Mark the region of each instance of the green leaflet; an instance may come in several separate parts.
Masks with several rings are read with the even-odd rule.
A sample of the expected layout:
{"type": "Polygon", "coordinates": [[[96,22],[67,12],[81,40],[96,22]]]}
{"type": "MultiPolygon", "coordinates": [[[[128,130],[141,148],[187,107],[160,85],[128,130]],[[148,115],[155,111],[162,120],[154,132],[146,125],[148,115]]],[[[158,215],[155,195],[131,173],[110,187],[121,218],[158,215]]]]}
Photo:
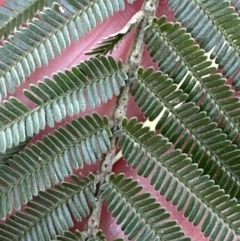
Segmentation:
{"type": "Polygon", "coordinates": [[[156,200],[155,198],[152,198],[150,193],[140,193],[142,187],[137,182],[130,178],[126,178],[123,173],[116,175],[112,174],[108,183],[105,183],[101,188],[103,191],[101,195],[102,200],[106,198],[106,204],[113,217],[117,219],[117,223],[128,237],[129,241],[133,239],[137,241],[146,240],[166,240],[170,241],[173,240],[190,241],[191,239],[185,236],[177,222],[169,219],[170,215],[156,200]]]}
{"type": "Polygon", "coordinates": [[[2,241],[17,240],[32,240],[47,241],[55,238],[57,234],[63,234],[63,232],[73,226],[73,220],[81,221],[86,216],[90,214],[90,207],[96,207],[96,202],[94,196],[94,191],[93,187],[94,183],[94,177],[91,173],[89,176],[82,179],[74,175],[71,177],[74,183],[63,182],[62,184],[41,193],[31,201],[28,204],[24,212],[19,212],[15,215],[10,216],[6,221],[6,223],[0,225],[0,236],[2,241]]]}
{"type": "Polygon", "coordinates": [[[40,141],[16,155],[13,156],[13,159],[8,160],[8,166],[3,166],[0,171],[0,191],[1,195],[0,200],[0,218],[5,218],[6,213],[11,213],[13,208],[13,202],[15,210],[20,210],[21,204],[25,204],[41,191],[44,191],[51,186],[51,183],[57,184],[62,181],[68,176],[73,173],[73,169],[83,168],[84,162],[90,165],[96,162],[97,159],[100,159],[102,154],[106,153],[111,144],[110,143],[111,132],[108,126],[108,120],[106,117],[102,118],[95,113],[91,116],[86,116],[77,120],[73,120],[71,124],[67,124],[65,129],[61,128],[55,131],[54,135],[49,134],[49,135],[43,137],[43,141],[40,141]]]}
{"type": "MultiPolygon", "coordinates": [[[[12,125],[12,129],[7,128],[6,132],[5,132],[7,136],[5,136],[4,132],[0,130],[0,140],[1,138],[0,147],[0,152],[2,153],[2,157],[7,150],[7,149],[11,149],[12,147],[20,144],[21,143],[25,142],[27,138],[26,135],[25,130],[25,126],[24,122],[20,120],[19,122],[12,125]]],[[[9,124],[9,122],[10,122],[17,119],[17,117],[25,114],[29,112],[30,110],[29,108],[17,99],[13,97],[11,97],[8,102],[4,101],[4,106],[0,106],[0,129],[4,128],[4,126],[9,124]]]]}
{"type": "MultiPolygon", "coordinates": [[[[208,52],[212,50],[211,57],[216,59],[216,62],[223,71],[224,74],[229,78],[234,76],[233,80],[233,85],[235,85],[236,90],[239,90],[240,83],[239,80],[240,74],[239,70],[240,58],[240,35],[238,29],[240,25],[240,16],[234,12],[234,8],[230,7],[230,1],[225,0],[221,1],[215,0],[210,1],[206,0],[186,0],[182,1],[178,0],[168,0],[169,6],[171,10],[175,11],[175,16],[183,25],[187,25],[187,29],[200,44],[200,46],[208,52]],[[238,74],[234,77],[235,72],[238,74]]],[[[239,1],[236,6],[239,7],[239,1]]]]}
{"type": "Polygon", "coordinates": [[[70,70],[66,70],[65,73],[61,72],[54,74],[53,80],[46,78],[44,82],[38,82],[38,86],[34,85],[30,86],[31,91],[25,90],[25,95],[38,105],[32,111],[18,100],[14,99],[4,102],[4,106],[0,106],[0,122],[4,122],[0,127],[0,137],[2,141],[0,143],[0,152],[4,153],[6,149],[16,145],[44,129],[46,125],[53,127],[55,123],[63,120],[67,115],[72,116],[85,111],[87,105],[94,108],[102,103],[105,103],[115,95],[119,95],[121,87],[125,86],[125,81],[127,80],[127,76],[122,67],[121,61],[116,62],[112,56],[100,56],[81,63],[80,68],[74,67],[70,70]],[[14,108],[10,105],[13,101],[18,103],[14,108]]]}
{"type": "Polygon", "coordinates": [[[201,229],[205,236],[212,240],[225,241],[227,231],[230,240],[235,236],[240,235],[240,223],[232,220],[238,220],[240,213],[240,206],[236,199],[230,199],[229,195],[226,195],[223,190],[218,187],[207,175],[202,175],[203,171],[198,168],[196,164],[192,164],[190,159],[178,149],[167,153],[172,146],[167,139],[162,137],[162,135],[156,135],[146,127],[142,127],[142,123],[137,123],[137,120],[134,118],[128,121],[123,119],[121,139],[118,146],[122,148],[123,157],[131,167],[138,170],[138,174],[146,177],[150,177],[150,184],[154,185],[155,189],[159,191],[161,195],[166,195],[166,199],[176,205],[178,210],[183,210],[186,218],[195,225],[201,225],[201,229]],[[210,228],[211,220],[217,220],[221,224],[217,226],[215,221],[210,228]]]}
{"type": "Polygon", "coordinates": [[[69,46],[72,41],[77,41],[89,31],[96,26],[96,23],[101,22],[116,12],[125,8],[125,4],[124,0],[109,0],[106,4],[103,0],[91,1],[84,1],[81,3],[75,0],[66,1],[61,1],[61,5],[57,3],[53,3],[53,8],[44,8],[44,10],[39,13],[40,18],[34,18],[30,24],[29,22],[27,28],[23,28],[14,35],[10,37],[8,41],[4,41],[2,46],[0,48],[0,55],[6,58],[1,58],[0,67],[0,94],[3,98],[7,97],[8,92],[12,93],[15,91],[15,87],[19,86],[21,82],[25,81],[25,77],[31,74],[37,67],[41,67],[43,65],[47,65],[49,60],[60,54],[62,50],[69,46]]]}

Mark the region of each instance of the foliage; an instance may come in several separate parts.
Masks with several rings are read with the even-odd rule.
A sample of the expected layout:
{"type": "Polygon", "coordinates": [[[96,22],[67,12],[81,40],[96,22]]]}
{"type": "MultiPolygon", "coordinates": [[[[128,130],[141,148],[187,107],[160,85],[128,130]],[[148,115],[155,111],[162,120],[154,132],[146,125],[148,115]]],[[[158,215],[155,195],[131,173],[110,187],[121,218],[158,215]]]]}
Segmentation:
{"type": "MultiPolygon", "coordinates": [[[[123,161],[142,177],[163,197],[194,226],[199,226],[203,235],[213,241],[227,241],[240,240],[240,111],[240,102],[237,92],[240,88],[240,0],[165,0],[176,18],[176,22],[169,22],[165,16],[155,17],[160,0],[145,0],[140,11],[133,15],[124,27],[103,39],[98,46],[84,52],[92,57],[66,70],[61,70],[23,90],[23,95],[35,105],[31,107],[15,96],[15,92],[35,69],[46,65],[74,42],[81,43],[81,39],[99,24],[119,11],[126,11],[130,4],[135,4],[133,0],[98,0],[24,1],[6,0],[0,8],[0,97],[0,187],[0,239],[4,241],[21,240],[101,241],[108,240],[106,230],[102,230],[100,221],[102,206],[105,205],[128,240],[142,241],[146,240],[183,241],[192,240],[173,216],[153,194],[146,191],[139,181],[122,173],[114,173],[113,164],[120,149],[123,161]],[[135,116],[125,116],[131,95],[146,120],[156,123],[153,131],[135,116]],[[134,35],[126,61],[115,59],[114,52],[130,32],[134,35]],[[116,102],[111,114],[105,117],[96,111],[111,99],[116,102]],[[98,170],[85,176],[75,171],[97,163],[98,170]],[[156,66],[141,67],[144,48],[156,66]],[[34,139],[48,127],[54,128],[54,133],[45,135],[40,141],[34,139]],[[84,230],[70,230],[77,223],[87,219],[84,230]],[[72,119],[70,123],[61,124],[67,117],[72,119]],[[86,115],[88,109],[93,111],[86,115]]],[[[124,240],[118,237],[114,241],[124,240]]]]}

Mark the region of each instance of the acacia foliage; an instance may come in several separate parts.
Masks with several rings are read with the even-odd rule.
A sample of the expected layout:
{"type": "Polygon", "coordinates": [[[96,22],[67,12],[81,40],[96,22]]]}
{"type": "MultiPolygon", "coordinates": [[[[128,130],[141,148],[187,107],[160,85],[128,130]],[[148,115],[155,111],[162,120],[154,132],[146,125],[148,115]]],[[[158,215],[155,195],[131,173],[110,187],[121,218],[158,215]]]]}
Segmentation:
{"type": "Polygon", "coordinates": [[[113,162],[112,149],[120,149],[125,162],[141,176],[145,177],[153,188],[179,211],[183,212],[185,218],[195,226],[200,226],[203,235],[211,240],[223,241],[240,240],[240,191],[240,178],[239,99],[233,92],[239,90],[240,62],[239,58],[240,18],[238,13],[240,1],[220,0],[167,0],[170,9],[178,22],[169,22],[165,16],[151,18],[145,7],[154,2],[147,0],[139,14],[135,15],[123,29],[107,37],[96,47],[86,53],[93,56],[66,70],[62,70],[27,87],[22,94],[35,105],[31,108],[22,101],[14,96],[15,91],[36,68],[46,65],[74,42],[78,41],[99,24],[119,11],[125,11],[133,1],[115,0],[105,0],[88,1],[66,0],[52,3],[41,1],[9,1],[0,10],[0,38],[4,38],[0,50],[0,81],[0,93],[2,101],[0,109],[0,218],[5,220],[0,226],[0,237],[2,241],[24,240],[108,240],[103,231],[97,226],[93,233],[82,231],[68,231],[76,222],[80,222],[86,217],[90,217],[105,202],[108,209],[129,240],[173,240],[184,241],[191,240],[178,223],[152,194],[143,192],[143,188],[139,182],[122,174],[104,172],[113,162]],[[143,28],[143,39],[139,38],[132,46],[141,43],[158,67],[143,68],[138,62],[136,70],[133,63],[116,59],[110,54],[132,30],[143,28]],[[131,95],[146,119],[157,122],[154,131],[147,127],[134,116],[126,118],[123,102],[131,95]],[[104,117],[95,110],[116,97],[116,108],[122,111],[104,117]],[[73,175],[74,171],[97,162],[103,164],[97,173],[85,175],[73,175]],[[55,129],[54,133],[45,135],[41,140],[28,145],[35,136],[45,130],[47,126],[55,129]],[[55,127],[68,117],[72,117],[71,123],[55,127]],[[84,115],[88,108],[94,109],[94,114],[84,115]],[[63,181],[70,176],[72,181],[63,181]],[[129,87],[128,96],[124,96],[129,87]],[[19,212],[13,214],[14,209],[19,212]]]}

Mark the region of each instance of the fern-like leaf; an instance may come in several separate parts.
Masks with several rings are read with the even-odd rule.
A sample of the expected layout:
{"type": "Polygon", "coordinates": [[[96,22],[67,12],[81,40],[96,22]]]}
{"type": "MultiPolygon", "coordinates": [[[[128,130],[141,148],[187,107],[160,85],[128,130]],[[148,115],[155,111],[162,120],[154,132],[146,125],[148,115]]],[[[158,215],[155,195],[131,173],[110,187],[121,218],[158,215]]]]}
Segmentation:
{"type": "Polygon", "coordinates": [[[189,95],[187,101],[197,103],[201,100],[200,108],[206,112],[217,123],[223,120],[222,124],[222,128],[232,142],[235,138],[236,143],[240,144],[240,140],[239,136],[240,132],[240,128],[239,124],[240,116],[236,110],[240,108],[240,103],[239,98],[232,96],[233,92],[231,89],[230,85],[226,84],[226,79],[220,74],[216,72],[216,68],[212,66],[211,61],[207,61],[207,56],[203,50],[199,49],[198,45],[194,44],[194,41],[184,28],[181,28],[179,23],[174,24],[166,22],[166,18],[164,17],[158,19],[154,19],[153,24],[148,29],[146,40],[147,45],[153,60],[157,62],[161,70],[172,78],[176,84],[180,84],[179,88],[189,95]]]}
{"type": "Polygon", "coordinates": [[[161,134],[168,138],[175,146],[191,157],[193,162],[198,164],[199,168],[203,168],[205,174],[209,174],[222,189],[232,197],[240,198],[240,168],[239,164],[240,150],[228,140],[226,134],[222,133],[221,129],[217,127],[217,123],[211,121],[210,117],[192,102],[184,103],[188,96],[181,90],[177,89],[177,85],[172,82],[174,81],[159,71],[155,72],[150,68],[145,71],[139,68],[138,75],[138,81],[134,86],[132,90],[132,94],[140,107],[146,118],[152,121],[160,115],[161,117],[157,124],[156,129],[161,129],[161,134]]]}
{"type": "Polygon", "coordinates": [[[73,174],[72,179],[75,183],[64,182],[60,185],[56,185],[54,189],[49,189],[45,192],[41,192],[34,200],[29,202],[24,212],[19,212],[7,219],[5,224],[0,224],[0,237],[2,241],[7,241],[18,240],[25,241],[29,240],[48,241],[56,237],[56,234],[63,234],[65,230],[67,230],[74,225],[73,220],[81,221],[83,217],[89,215],[90,211],[89,206],[94,208],[97,206],[94,195],[94,176],[91,174],[82,180],[73,174]]]}
{"type": "MultiPolygon", "coordinates": [[[[84,241],[86,240],[80,231],[77,230],[75,233],[69,231],[65,231],[64,234],[65,235],[57,235],[57,239],[51,240],[54,241],[58,241],[56,240],[63,241],[84,241]]],[[[99,230],[96,235],[96,237],[88,238],[87,241],[107,241],[106,237],[105,236],[101,230],[99,230]]],[[[119,238],[120,239],[115,239],[111,241],[124,241],[123,239],[119,238]]]]}
{"type": "Polygon", "coordinates": [[[121,30],[116,33],[111,35],[104,39],[103,40],[103,41],[97,44],[101,45],[97,47],[92,49],[91,51],[85,53],[85,54],[90,55],[96,55],[103,54],[112,53],[113,51],[120,43],[133,28],[142,20],[143,16],[142,12],[138,12],[138,13],[134,15],[131,19],[121,30]]]}
{"type": "Polygon", "coordinates": [[[11,94],[15,91],[15,87],[20,85],[21,82],[38,67],[48,64],[48,59],[53,59],[55,55],[59,55],[63,49],[70,45],[71,41],[76,41],[96,26],[97,23],[102,21],[110,16],[114,13],[125,8],[125,4],[124,0],[109,0],[106,4],[103,0],[91,1],[85,1],[81,2],[74,0],[69,1],[64,0],[61,5],[54,3],[54,8],[46,8],[41,12],[39,13],[40,19],[34,18],[27,28],[22,28],[21,31],[16,31],[14,36],[11,36],[9,41],[4,41],[3,45],[0,49],[0,54],[6,57],[0,60],[0,95],[6,98],[8,90],[11,94]]]}
{"type": "Polygon", "coordinates": [[[6,149],[10,149],[14,146],[16,146],[23,142],[25,142],[27,138],[26,136],[25,127],[25,123],[22,121],[17,122],[19,123],[15,123],[10,127],[12,128],[7,128],[6,133],[6,137],[2,129],[4,128],[11,123],[11,121],[17,120],[19,116],[26,114],[31,110],[25,105],[17,99],[13,97],[12,96],[9,100],[4,102],[4,106],[0,105],[0,151],[4,156],[4,153],[8,150],[6,149]]]}
{"type": "Polygon", "coordinates": [[[20,4],[18,0],[14,0],[10,1],[5,1],[3,6],[0,7],[0,39],[2,39],[2,37],[8,37],[10,33],[12,33],[14,30],[22,25],[22,23],[26,23],[28,20],[32,19],[37,12],[43,9],[44,5],[44,0],[29,0],[21,1],[20,4]]]}
{"type": "Polygon", "coordinates": [[[61,122],[67,115],[72,116],[81,112],[85,111],[87,104],[92,108],[108,101],[108,99],[112,99],[114,95],[119,95],[121,86],[125,86],[125,82],[127,78],[126,74],[123,70],[121,61],[116,62],[111,56],[100,56],[81,63],[80,66],[84,71],[86,75],[84,75],[78,68],[73,67],[71,71],[60,72],[54,75],[53,80],[46,78],[44,82],[40,81],[37,86],[31,85],[31,91],[25,89],[25,95],[38,105],[33,110],[29,110],[25,105],[18,101],[18,106],[11,107],[11,101],[17,102],[16,99],[4,102],[4,106],[0,106],[0,120],[3,124],[0,128],[0,152],[5,152],[7,148],[10,148],[14,145],[18,145],[21,141],[25,141],[27,137],[31,137],[36,134],[48,124],[52,128],[55,122],[61,122]]]}
{"type": "Polygon", "coordinates": [[[216,58],[216,62],[223,71],[227,78],[233,77],[233,83],[236,89],[240,90],[240,73],[239,69],[240,61],[240,36],[238,29],[240,26],[240,18],[238,14],[236,14],[234,8],[230,6],[230,1],[225,0],[221,1],[215,0],[210,1],[206,0],[186,0],[182,1],[178,0],[167,0],[171,10],[176,11],[175,15],[179,22],[180,22],[187,27],[187,31],[191,32],[192,36],[200,43],[200,46],[208,52],[212,50],[210,58],[216,58]],[[233,75],[239,73],[235,76],[233,75]]]}
{"type": "Polygon", "coordinates": [[[110,145],[110,139],[111,133],[108,125],[108,121],[106,117],[102,118],[94,113],[92,117],[88,116],[72,121],[72,123],[66,125],[66,129],[61,128],[54,133],[54,135],[48,135],[43,138],[43,142],[38,142],[17,155],[14,155],[13,159],[8,162],[9,165],[4,167],[0,170],[0,182],[1,186],[0,191],[0,217],[4,218],[7,212],[11,212],[13,204],[18,211],[21,207],[21,203],[26,203],[33,198],[32,197],[37,195],[39,191],[44,191],[51,186],[51,183],[57,184],[67,176],[73,173],[73,168],[76,169],[83,168],[83,161],[88,164],[95,163],[97,159],[100,159],[102,153],[106,153],[110,145]]]}
{"type": "Polygon", "coordinates": [[[123,174],[116,175],[112,174],[108,183],[105,183],[101,188],[103,191],[101,195],[102,199],[106,198],[106,202],[108,209],[112,214],[112,216],[117,218],[117,223],[128,237],[129,241],[133,239],[137,241],[148,240],[164,240],[169,241],[173,240],[184,241],[188,241],[192,239],[185,237],[181,229],[177,224],[176,221],[169,220],[170,214],[157,202],[155,198],[152,198],[150,193],[146,193],[138,194],[142,190],[142,186],[139,186],[137,181],[130,178],[126,178],[123,174]]]}
{"type": "Polygon", "coordinates": [[[168,153],[173,145],[160,135],[156,135],[141,123],[137,123],[137,120],[133,118],[128,122],[125,118],[122,124],[122,136],[119,142],[119,147],[121,147],[124,158],[131,167],[138,169],[138,174],[148,178],[151,174],[150,180],[150,184],[154,186],[156,190],[159,190],[161,195],[166,195],[166,200],[171,201],[173,205],[176,205],[178,210],[184,210],[184,216],[195,225],[201,225],[201,229],[205,236],[212,240],[225,241],[227,233],[229,240],[233,240],[233,238],[240,235],[240,224],[238,221],[240,213],[240,206],[237,199],[232,199],[210,179],[208,175],[202,175],[203,171],[199,169],[197,164],[191,164],[191,159],[189,158],[178,149],[168,153]]]}

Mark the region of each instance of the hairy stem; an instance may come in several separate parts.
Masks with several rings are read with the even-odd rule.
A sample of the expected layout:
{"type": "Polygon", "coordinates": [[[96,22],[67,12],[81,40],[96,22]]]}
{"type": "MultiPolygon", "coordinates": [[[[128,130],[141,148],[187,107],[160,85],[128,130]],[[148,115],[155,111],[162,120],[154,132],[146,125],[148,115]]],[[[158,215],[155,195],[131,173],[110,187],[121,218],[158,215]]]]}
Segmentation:
{"type": "MultiPolygon", "coordinates": [[[[146,0],[143,5],[141,11],[140,9],[139,16],[143,15],[143,19],[138,23],[137,31],[132,42],[127,58],[126,65],[127,73],[128,71],[129,80],[137,77],[137,70],[140,65],[143,53],[144,47],[144,39],[145,35],[144,28],[151,23],[152,19],[155,15],[159,0],[146,0]]],[[[95,196],[98,203],[97,208],[93,209],[87,223],[87,237],[95,237],[99,227],[101,213],[102,207],[102,202],[99,198],[101,193],[100,187],[108,180],[112,170],[114,158],[116,154],[117,140],[117,136],[112,136],[111,143],[111,147],[106,155],[103,156],[101,164],[98,170],[98,178],[96,185],[95,196]]],[[[116,102],[116,105],[112,115],[112,122],[113,126],[112,129],[113,133],[120,129],[123,118],[126,116],[127,107],[129,99],[129,93],[132,85],[130,80],[126,85],[122,90],[116,102]]]]}

